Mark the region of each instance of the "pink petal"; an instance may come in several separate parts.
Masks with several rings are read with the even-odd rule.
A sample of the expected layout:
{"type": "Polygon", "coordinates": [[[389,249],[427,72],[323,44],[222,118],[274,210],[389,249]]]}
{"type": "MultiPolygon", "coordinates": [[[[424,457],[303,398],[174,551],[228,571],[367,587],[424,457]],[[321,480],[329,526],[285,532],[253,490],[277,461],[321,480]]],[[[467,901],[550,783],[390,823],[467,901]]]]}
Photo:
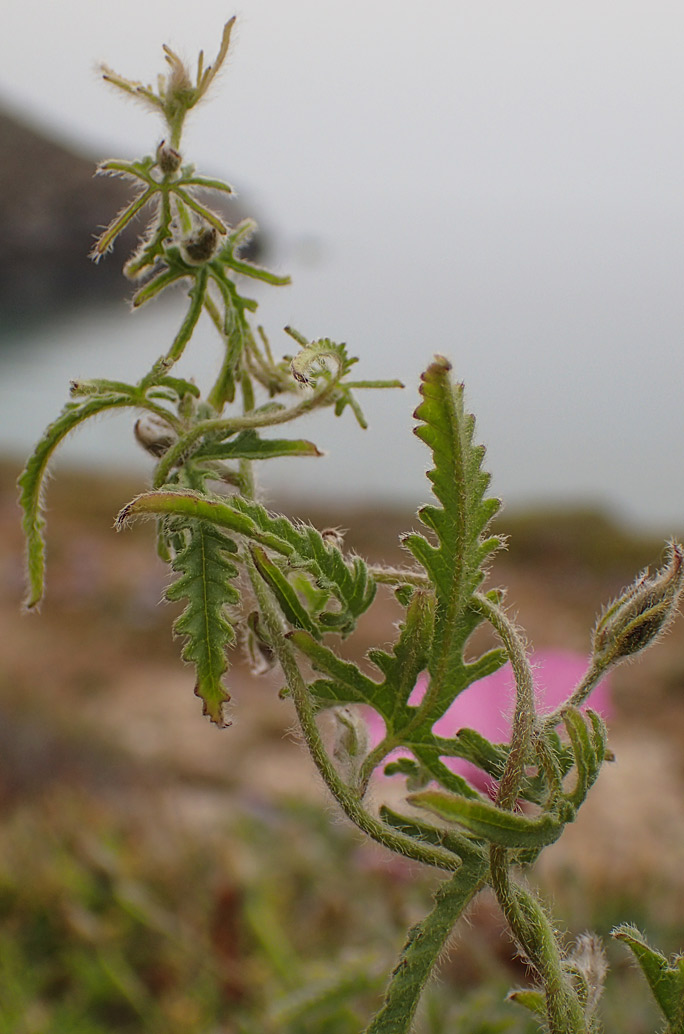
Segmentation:
{"type": "MultiPolygon", "coordinates": [[[[434,726],[435,734],[451,739],[463,727],[474,729],[495,743],[508,741],[510,734],[510,722],[514,707],[515,685],[510,663],[496,672],[472,685],[457,697],[449,710],[434,726]]],[[[559,650],[546,650],[532,655],[538,706],[541,712],[549,711],[566,699],[585,674],[588,664],[588,658],[574,652],[559,650]]],[[[492,781],[477,767],[460,758],[445,758],[444,763],[453,771],[465,777],[478,789],[491,791],[492,781]]],[[[612,710],[609,680],[605,678],[593,692],[587,703],[604,717],[610,717],[612,710]]],[[[384,723],[377,713],[368,708],[366,715],[373,745],[378,744],[384,733],[384,723]]],[[[411,705],[419,703],[426,689],[426,677],[421,676],[410,698],[411,705]]],[[[407,755],[407,751],[399,749],[390,756],[388,760],[407,755]]]]}

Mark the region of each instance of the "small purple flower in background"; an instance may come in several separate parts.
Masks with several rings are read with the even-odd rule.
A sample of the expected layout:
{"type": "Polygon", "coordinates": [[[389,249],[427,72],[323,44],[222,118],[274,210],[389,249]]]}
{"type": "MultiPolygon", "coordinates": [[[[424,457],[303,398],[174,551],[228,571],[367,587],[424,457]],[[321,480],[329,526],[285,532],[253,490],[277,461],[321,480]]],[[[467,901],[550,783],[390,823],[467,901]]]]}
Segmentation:
{"type": "MultiPolygon", "coordinates": [[[[472,728],[494,743],[508,742],[515,697],[515,683],[510,663],[496,672],[472,685],[459,695],[445,715],[434,726],[434,732],[445,738],[452,738],[462,728],[472,728]]],[[[585,656],[574,652],[555,649],[535,652],[530,656],[534,673],[538,707],[541,713],[550,712],[567,698],[585,674],[589,662],[585,656]]],[[[473,764],[461,758],[443,758],[445,765],[464,777],[479,790],[491,792],[493,784],[491,778],[473,764]]],[[[591,695],[589,706],[607,719],[612,715],[612,708],[609,678],[604,678],[591,695]]],[[[384,732],[384,725],[377,712],[368,710],[367,719],[373,745],[379,742],[384,732]]],[[[420,703],[426,687],[426,676],[421,676],[410,698],[410,703],[414,705],[420,703]]],[[[406,755],[406,751],[398,750],[388,757],[388,761],[406,755]]]]}

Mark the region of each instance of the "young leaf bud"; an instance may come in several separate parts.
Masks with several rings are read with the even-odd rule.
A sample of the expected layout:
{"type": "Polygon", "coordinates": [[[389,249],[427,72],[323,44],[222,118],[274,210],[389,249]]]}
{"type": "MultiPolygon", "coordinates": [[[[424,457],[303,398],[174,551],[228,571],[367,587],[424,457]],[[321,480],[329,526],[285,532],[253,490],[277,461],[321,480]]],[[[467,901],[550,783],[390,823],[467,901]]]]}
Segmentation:
{"type": "Polygon", "coordinates": [[[333,753],[335,757],[340,763],[348,776],[353,778],[357,771],[359,766],[369,749],[369,733],[366,721],[357,709],[342,706],[331,709],[336,725],[333,753]]]}
{"type": "MultiPolygon", "coordinates": [[[[583,1006],[586,1019],[590,1022],[596,1013],[599,1000],[602,994],[608,968],[605,950],[601,941],[595,934],[586,933],[579,936],[571,953],[566,963],[567,967],[574,976],[583,1006]]],[[[594,1024],[589,1024],[591,1030],[594,1024]]]]}
{"type": "Polygon", "coordinates": [[[684,589],[684,552],[681,546],[673,541],[669,546],[669,557],[667,563],[652,577],[646,571],[615,601],[600,616],[593,633],[593,645],[594,661],[604,667],[634,655],[655,642],[669,626],[676,615],[680,598],[684,589]]]}

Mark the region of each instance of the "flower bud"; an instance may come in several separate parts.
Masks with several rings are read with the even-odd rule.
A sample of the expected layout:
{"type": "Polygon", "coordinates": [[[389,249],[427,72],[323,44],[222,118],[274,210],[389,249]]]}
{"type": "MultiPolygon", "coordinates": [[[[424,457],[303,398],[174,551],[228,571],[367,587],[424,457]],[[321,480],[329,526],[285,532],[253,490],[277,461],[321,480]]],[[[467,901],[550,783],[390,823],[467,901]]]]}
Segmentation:
{"type": "Polygon", "coordinates": [[[262,675],[274,668],[277,660],[274,651],[263,630],[262,623],[258,612],[254,611],[247,617],[246,628],[245,646],[252,673],[256,675],[262,675]]]}
{"type": "Polygon", "coordinates": [[[146,413],[137,420],[134,426],[134,435],[140,445],[153,456],[162,457],[177,440],[177,436],[169,424],[153,413],[146,413]]]}
{"type": "Polygon", "coordinates": [[[593,633],[593,645],[594,661],[604,667],[636,654],[656,641],[668,627],[676,615],[680,598],[684,589],[684,552],[679,544],[673,541],[669,546],[670,554],[667,563],[651,578],[647,570],[615,601],[600,616],[593,633]]]}
{"type": "Polygon", "coordinates": [[[182,160],[182,156],[178,151],[170,146],[163,140],[159,145],[156,152],[156,159],[159,167],[164,174],[173,174],[179,170],[182,160]]]}
{"type": "Polygon", "coordinates": [[[321,535],[326,545],[336,548],[341,551],[343,550],[344,542],[344,531],[337,527],[331,527],[322,530],[321,535]]]}
{"type": "Polygon", "coordinates": [[[208,226],[199,229],[194,233],[183,240],[181,246],[184,259],[191,265],[201,265],[213,258],[217,247],[218,239],[218,233],[214,227],[208,226]]]}

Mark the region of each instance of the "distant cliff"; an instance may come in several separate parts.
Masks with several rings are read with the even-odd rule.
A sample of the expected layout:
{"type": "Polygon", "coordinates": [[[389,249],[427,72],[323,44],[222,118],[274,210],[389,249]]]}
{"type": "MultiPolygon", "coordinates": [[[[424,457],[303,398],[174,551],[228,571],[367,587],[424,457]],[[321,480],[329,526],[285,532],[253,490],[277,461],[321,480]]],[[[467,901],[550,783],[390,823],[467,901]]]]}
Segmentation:
{"type": "MultiPolygon", "coordinates": [[[[121,272],[122,262],[137,242],[136,232],[123,235],[112,257],[96,266],[88,258],[95,234],[132,196],[132,188],[123,181],[108,177],[94,177],[95,160],[82,156],[24,124],[14,116],[0,112],[0,329],[30,320],[40,320],[58,311],[124,298],[129,291],[121,272]]],[[[233,224],[246,214],[233,202],[228,202],[229,208],[220,206],[233,224]]]]}

